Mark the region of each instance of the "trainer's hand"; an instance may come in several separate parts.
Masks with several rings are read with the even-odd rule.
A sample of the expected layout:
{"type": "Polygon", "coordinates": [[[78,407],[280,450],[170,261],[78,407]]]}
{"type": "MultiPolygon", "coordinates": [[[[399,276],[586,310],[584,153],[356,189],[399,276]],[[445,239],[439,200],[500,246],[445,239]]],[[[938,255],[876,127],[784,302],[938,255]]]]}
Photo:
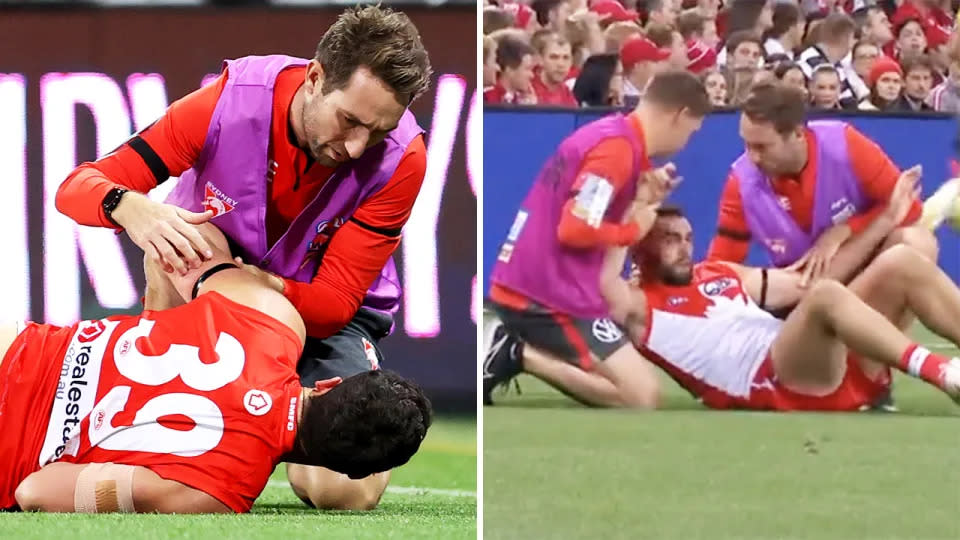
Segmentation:
{"type": "Polygon", "coordinates": [[[898,226],[906,217],[914,201],[919,199],[921,187],[919,182],[922,176],[922,168],[919,164],[902,172],[897,181],[892,192],[885,211],[885,215],[890,219],[894,227],[898,226]]]}
{"type": "Polygon", "coordinates": [[[662,203],[673,190],[683,179],[677,176],[676,166],[671,162],[661,167],[648,171],[642,175],[639,181],[635,199],[639,202],[650,204],[651,203],[662,203]]]}
{"type": "Polygon", "coordinates": [[[284,290],[284,280],[278,276],[253,265],[245,264],[240,257],[235,257],[234,261],[238,266],[249,274],[257,279],[270,288],[282,294],[284,290]]]}
{"type": "Polygon", "coordinates": [[[194,213],[172,205],[153,201],[144,195],[132,191],[126,193],[112,215],[113,219],[125,230],[133,242],[169,274],[176,271],[184,275],[192,268],[198,268],[204,259],[210,259],[213,255],[212,249],[195,226],[207,221],[213,216],[213,212],[194,213]]]}
{"type": "Polygon", "coordinates": [[[848,224],[842,223],[832,227],[824,232],[806,254],[786,269],[790,271],[797,271],[802,268],[803,272],[799,285],[805,287],[817,280],[828,271],[830,263],[842,244],[853,234],[848,224]]]}

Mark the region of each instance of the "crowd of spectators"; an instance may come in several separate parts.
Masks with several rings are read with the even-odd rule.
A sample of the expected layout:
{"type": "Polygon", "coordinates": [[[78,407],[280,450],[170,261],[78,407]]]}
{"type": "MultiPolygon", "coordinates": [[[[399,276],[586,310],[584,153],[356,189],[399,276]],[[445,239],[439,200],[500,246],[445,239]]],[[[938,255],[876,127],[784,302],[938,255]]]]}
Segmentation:
{"type": "Polygon", "coordinates": [[[960,40],[954,30],[959,0],[625,0],[484,0],[483,19],[484,99],[486,103],[560,106],[634,106],[641,97],[647,81],[659,70],[670,67],[687,69],[701,76],[715,107],[736,107],[746,98],[753,83],[774,78],[803,89],[813,108],[894,111],[931,110],[960,113],[960,40]]]}

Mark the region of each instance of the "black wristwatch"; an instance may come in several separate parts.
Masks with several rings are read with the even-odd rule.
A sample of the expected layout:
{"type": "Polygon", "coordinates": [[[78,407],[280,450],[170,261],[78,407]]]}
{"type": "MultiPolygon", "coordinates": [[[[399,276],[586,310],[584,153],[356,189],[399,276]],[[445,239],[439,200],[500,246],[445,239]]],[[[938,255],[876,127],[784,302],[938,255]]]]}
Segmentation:
{"type": "Polygon", "coordinates": [[[104,198],[102,202],[102,207],[106,218],[117,227],[123,227],[113,219],[112,214],[122,200],[123,195],[129,191],[127,188],[117,187],[110,190],[104,198]]]}

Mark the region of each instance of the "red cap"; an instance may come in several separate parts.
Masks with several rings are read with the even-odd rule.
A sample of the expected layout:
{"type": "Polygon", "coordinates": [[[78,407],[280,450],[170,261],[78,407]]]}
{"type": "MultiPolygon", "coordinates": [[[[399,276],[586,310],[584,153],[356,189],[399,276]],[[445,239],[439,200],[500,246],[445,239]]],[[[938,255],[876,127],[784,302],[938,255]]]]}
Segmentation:
{"type": "Polygon", "coordinates": [[[717,52],[699,40],[690,40],[686,43],[688,60],[687,69],[692,72],[698,74],[715,66],[717,62],[717,52]]]}
{"type": "Polygon", "coordinates": [[[630,21],[635,21],[639,19],[639,13],[635,10],[628,10],[622,4],[616,0],[598,0],[590,5],[590,10],[601,15],[609,15],[605,20],[609,22],[630,21]]]}
{"type": "Polygon", "coordinates": [[[526,29],[530,22],[535,19],[535,14],[534,10],[525,4],[515,3],[509,3],[502,6],[503,10],[513,15],[515,19],[515,26],[520,29],[526,29]]]}
{"type": "Polygon", "coordinates": [[[653,42],[646,38],[642,37],[633,37],[624,43],[620,52],[622,65],[625,71],[628,71],[638,63],[642,61],[649,61],[656,62],[663,61],[670,57],[671,53],[668,49],[658,48],[653,42]]]}
{"type": "Polygon", "coordinates": [[[873,87],[881,76],[887,73],[898,73],[902,78],[903,74],[901,66],[893,59],[887,56],[881,56],[876,59],[871,69],[868,77],[870,86],[873,87]]]}

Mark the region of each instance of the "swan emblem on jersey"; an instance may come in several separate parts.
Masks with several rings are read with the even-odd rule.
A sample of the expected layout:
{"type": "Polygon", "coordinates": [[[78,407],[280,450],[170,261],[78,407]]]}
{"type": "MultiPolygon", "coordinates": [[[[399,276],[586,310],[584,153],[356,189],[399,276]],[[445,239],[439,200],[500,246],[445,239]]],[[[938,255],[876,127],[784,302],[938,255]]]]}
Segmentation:
{"type": "Polygon", "coordinates": [[[701,293],[706,297],[711,300],[711,305],[706,308],[704,315],[709,318],[725,316],[738,312],[740,308],[747,304],[747,299],[737,285],[737,280],[729,277],[721,277],[702,284],[698,287],[701,293]]]}
{"type": "Polygon", "coordinates": [[[229,212],[235,209],[238,204],[236,200],[231,198],[210,182],[205,183],[205,196],[202,202],[203,211],[212,211],[213,215],[211,219],[229,212]]]}
{"type": "Polygon", "coordinates": [[[243,404],[247,412],[255,416],[261,416],[269,412],[272,406],[272,398],[267,392],[252,389],[247,392],[243,399],[243,404]]]}

